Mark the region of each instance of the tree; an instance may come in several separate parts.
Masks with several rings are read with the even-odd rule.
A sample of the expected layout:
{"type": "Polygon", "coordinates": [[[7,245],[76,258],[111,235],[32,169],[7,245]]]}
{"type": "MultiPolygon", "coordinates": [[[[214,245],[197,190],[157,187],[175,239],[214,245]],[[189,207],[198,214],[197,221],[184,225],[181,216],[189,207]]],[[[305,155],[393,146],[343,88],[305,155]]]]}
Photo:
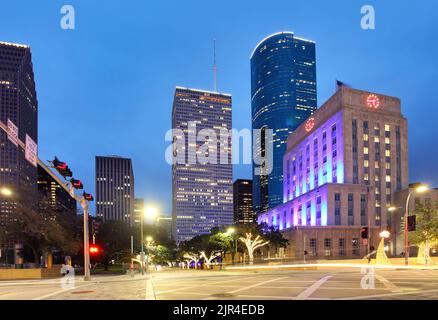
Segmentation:
{"type": "Polygon", "coordinates": [[[416,218],[416,230],[412,232],[409,236],[411,242],[419,246],[419,249],[424,251],[419,253],[419,257],[421,254],[424,258],[424,263],[429,265],[430,259],[430,250],[432,245],[438,241],[438,201],[434,202],[417,203],[415,212],[416,218]]]}
{"type": "Polygon", "coordinates": [[[281,232],[277,229],[275,227],[269,226],[265,223],[257,224],[242,224],[237,226],[238,231],[240,234],[239,240],[245,244],[248,253],[250,264],[253,264],[254,260],[254,254],[256,250],[270,244],[276,248],[281,247],[286,247],[288,243],[288,240],[284,238],[281,232]]]}
{"type": "Polygon", "coordinates": [[[98,236],[96,239],[96,243],[102,248],[102,252],[98,258],[103,264],[106,272],[108,269],[109,263],[113,260],[118,258],[125,259],[123,258],[130,259],[130,237],[132,233],[130,228],[128,224],[122,221],[109,221],[102,224],[100,228],[98,236]]]}
{"type": "Polygon", "coordinates": [[[80,234],[77,233],[78,218],[75,212],[73,216],[68,209],[53,205],[46,205],[53,202],[47,197],[41,194],[36,190],[25,188],[19,190],[15,199],[16,202],[11,217],[5,222],[6,238],[13,239],[22,242],[24,247],[28,247],[32,250],[34,263],[39,263],[39,256],[49,254],[54,250],[58,250],[68,254],[76,254],[80,247],[80,234]]]}

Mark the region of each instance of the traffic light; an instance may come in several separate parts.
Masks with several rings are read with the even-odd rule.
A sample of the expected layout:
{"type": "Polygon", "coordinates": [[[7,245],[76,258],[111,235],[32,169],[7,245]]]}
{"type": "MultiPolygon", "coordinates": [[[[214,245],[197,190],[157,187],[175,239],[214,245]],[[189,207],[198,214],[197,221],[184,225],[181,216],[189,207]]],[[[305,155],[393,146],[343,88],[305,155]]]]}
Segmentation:
{"type": "Polygon", "coordinates": [[[71,177],[70,182],[75,189],[83,189],[84,186],[83,185],[81,181],[79,180],[77,180],[72,178],[71,177]]]}
{"type": "Polygon", "coordinates": [[[368,227],[362,227],[360,231],[361,235],[361,238],[364,239],[368,239],[368,227]]]}
{"type": "Polygon", "coordinates": [[[92,195],[85,192],[83,192],[83,196],[85,200],[90,201],[94,201],[94,199],[92,195]]]}
{"type": "Polygon", "coordinates": [[[97,244],[92,244],[91,246],[90,244],[89,251],[90,255],[95,256],[101,253],[102,250],[101,250],[100,246],[96,245],[97,244]]]}
{"type": "Polygon", "coordinates": [[[415,231],[416,229],[416,215],[412,215],[408,216],[408,229],[409,233],[411,231],[415,231]]]}
{"type": "Polygon", "coordinates": [[[74,176],[73,175],[72,172],[66,163],[61,161],[56,157],[55,158],[52,162],[52,163],[59,174],[65,178],[74,176]]]}

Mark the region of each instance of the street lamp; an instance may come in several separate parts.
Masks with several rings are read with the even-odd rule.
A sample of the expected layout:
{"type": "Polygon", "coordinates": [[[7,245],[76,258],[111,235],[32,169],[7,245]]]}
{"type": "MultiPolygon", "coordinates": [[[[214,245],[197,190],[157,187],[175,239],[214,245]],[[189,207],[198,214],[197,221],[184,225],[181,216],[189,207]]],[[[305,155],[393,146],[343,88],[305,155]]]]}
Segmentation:
{"type": "Polygon", "coordinates": [[[408,231],[408,226],[409,206],[409,202],[411,197],[413,193],[422,193],[428,190],[429,190],[428,186],[423,184],[414,184],[413,186],[412,184],[412,189],[409,189],[409,192],[406,201],[404,220],[404,236],[405,258],[405,265],[408,266],[409,264],[409,252],[408,231]]]}
{"type": "Polygon", "coordinates": [[[234,266],[235,262],[235,256],[237,252],[237,238],[234,238],[233,235],[236,231],[235,228],[231,227],[229,229],[228,227],[226,234],[230,236],[234,242],[234,250],[232,256],[232,263],[234,266]]]}
{"type": "Polygon", "coordinates": [[[8,188],[4,187],[0,189],[0,193],[4,196],[7,197],[11,197],[13,194],[12,190],[8,188]]]}
{"type": "Polygon", "coordinates": [[[143,276],[144,274],[144,225],[144,219],[148,219],[152,220],[157,216],[157,212],[158,212],[157,208],[148,206],[150,207],[145,207],[144,213],[140,215],[141,233],[141,263],[142,265],[141,270],[143,276]]]}
{"type": "Polygon", "coordinates": [[[379,233],[380,237],[386,239],[390,237],[390,232],[386,230],[383,231],[379,233]]]}

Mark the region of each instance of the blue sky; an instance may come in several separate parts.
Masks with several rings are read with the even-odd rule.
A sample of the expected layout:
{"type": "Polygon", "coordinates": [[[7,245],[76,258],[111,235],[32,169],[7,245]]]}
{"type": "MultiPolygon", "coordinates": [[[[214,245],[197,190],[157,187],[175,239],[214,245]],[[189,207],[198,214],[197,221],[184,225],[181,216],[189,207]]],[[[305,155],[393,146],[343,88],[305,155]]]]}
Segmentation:
{"type": "MultiPolygon", "coordinates": [[[[294,31],[297,36],[316,40],[317,56],[318,106],[334,93],[335,79],[343,80],[354,87],[400,97],[403,112],[409,121],[409,140],[410,181],[426,181],[438,187],[438,138],[438,128],[435,124],[438,117],[438,97],[436,93],[438,72],[436,31],[438,27],[438,4],[434,1],[317,1],[313,0],[253,1],[154,1],[42,0],[36,1],[14,0],[0,4],[0,41],[31,44],[39,103],[39,155],[42,160],[50,159],[55,155],[68,162],[78,178],[82,179],[88,190],[94,193],[94,155],[117,155],[133,158],[136,182],[136,195],[158,205],[163,213],[171,213],[171,169],[163,157],[167,144],[163,137],[171,125],[171,109],[174,89],[176,85],[212,90],[212,39],[217,38],[218,90],[233,94],[233,126],[238,129],[250,128],[250,80],[249,57],[256,44],[267,35],[284,30],[294,31]],[[76,8],[76,30],[68,31],[60,29],[60,8],[66,3],[76,8]],[[366,4],[374,5],[376,12],[376,30],[362,30],[360,26],[360,8],[366,4]]],[[[251,177],[251,167],[242,165],[235,168],[233,177],[251,177]]]]}

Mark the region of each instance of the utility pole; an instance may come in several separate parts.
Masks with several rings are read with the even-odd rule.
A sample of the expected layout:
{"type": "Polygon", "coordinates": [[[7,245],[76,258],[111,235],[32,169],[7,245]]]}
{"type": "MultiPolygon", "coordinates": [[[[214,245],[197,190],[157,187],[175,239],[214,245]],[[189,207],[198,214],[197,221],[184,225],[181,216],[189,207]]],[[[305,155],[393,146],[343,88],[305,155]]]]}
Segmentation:
{"type": "Polygon", "coordinates": [[[89,228],[88,224],[89,214],[88,202],[84,199],[82,199],[81,203],[83,208],[84,216],[84,281],[89,281],[91,280],[90,271],[90,265],[89,244],[89,228]]]}

